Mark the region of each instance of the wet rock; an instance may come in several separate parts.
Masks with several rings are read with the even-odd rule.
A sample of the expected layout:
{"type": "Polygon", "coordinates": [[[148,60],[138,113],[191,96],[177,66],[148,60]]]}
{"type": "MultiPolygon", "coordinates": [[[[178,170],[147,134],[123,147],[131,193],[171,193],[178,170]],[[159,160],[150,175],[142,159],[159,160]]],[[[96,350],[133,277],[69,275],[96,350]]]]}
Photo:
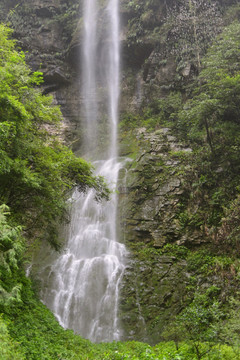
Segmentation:
{"type": "Polygon", "coordinates": [[[178,218],[178,213],[184,191],[184,184],[181,174],[183,165],[181,156],[186,155],[192,151],[188,147],[177,141],[175,137],[171,135],[171,130],[167,128],[158,129],[156,132],[148,133],[144,127],[136,131],[139,141],[139,155],[136,162],[129,163],[128,193],[120,194],[120,206],[121,220],[124,224],[123,232],[124,240],[130,250],[135,249],[131,256],[135,260],[123,280],[122,298],[126,297],[128,287],[131,288],[131,301],[126,304],[122,303],[120,307],[120,312],[130,314],[127,325],[123,319],[123,325],[126,332],[126,338],[143,340],[154,343],[160,340],[161,332],[165,325],[181,311],[182,305],[187,299],[187,285],[191,276],[187,270],[187,262],[174,256],[163,255],[161,252],[168,243],[177,246],[185,245],[191,248],[207,241],[200,232],[183,233],[178,218]],[[127,330],[137,324],[134,337],[127,330]],[[178,149],[180,156],[174,152],[165,149],[178,149]],[[142,326],[144,322],[144,331],[142,326]]]}
{"type": "Polygon", "coordinates": [[[59,87],[68,84],[70,84],[70,80],[68,74],[65,73],[63,69],[61,69],[58,67],[51,67],[53,68],[49,68],[44,72],[44,76],[45,84],[54,84],[59,87]]]}

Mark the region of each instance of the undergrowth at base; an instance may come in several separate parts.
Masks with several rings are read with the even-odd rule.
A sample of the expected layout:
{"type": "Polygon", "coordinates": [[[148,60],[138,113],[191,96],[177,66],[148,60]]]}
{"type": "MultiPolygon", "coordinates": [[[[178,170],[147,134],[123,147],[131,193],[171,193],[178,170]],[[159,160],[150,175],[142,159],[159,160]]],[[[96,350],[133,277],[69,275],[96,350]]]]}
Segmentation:
{"type": "Polygon", "coordinates": [[[182,342],[178,344],[172,341],[164,342],[152,347],[147,344],[138,342],[119,342],[95,344],[76,335],[70,330],[64,330],[58,323],[51,312],[38,300],[33,291],[31,286],[31,282],[22,272],[21,277],[21,282],[23,285],[21,302],[1,309],[4,312],[0,318],[0,360],[7,360],[78,360],[123,360],[127,359],[136,360],[144,360],[148,359],[157,360],[193,360],[197,359],[210,360],[240,360],[240,353],[239,348],[235,348],[224,344],[219,344],[199,343],[200,356],[196,354],[195,349],[192,343],[182,342]]]}

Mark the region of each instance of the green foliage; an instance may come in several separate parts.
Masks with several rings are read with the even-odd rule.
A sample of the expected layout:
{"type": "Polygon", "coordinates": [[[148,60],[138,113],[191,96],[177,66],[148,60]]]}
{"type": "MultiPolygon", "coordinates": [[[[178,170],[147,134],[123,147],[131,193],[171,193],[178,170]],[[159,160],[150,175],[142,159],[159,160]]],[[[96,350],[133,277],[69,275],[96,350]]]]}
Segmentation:
{"type": "MultiPolygon", "coordinates": [[[[70,330],[65,330],[59,325],[54,317],[48,309],[39,301],[35,297],[32,291],[30,281],[22,274],[18,274],[24,284],[22,295],[22,303],[17,304],[11,311],[5,313],[5,318],[8,318],[8,330],[10,337],[6,332],[6,325],[4,325],[3,343],[2,347],[8,346],[15,346],[18,352],[16,352],[16,360],[19,352],[24,355],[18,359],[37,360],[68,359],[75,360],[124,360],[128,359],[135,360],[144,360],[148,359],[155,360],[193,360],[198,358],[192,342],[180,342],[177,348],[175,342],[164,342],[152,347],[146,344],[137,342],[119,342],[95,344],[76,335],[70,330]],[[17,345],[16,341],[22,345],[17,345]]],[[[194,329],[200,328],[205,330],[208,324],[214,324],[214,321],[221,316],[217,305],[214,300],[205,296],[196,296],[188,311],[182,315],[183,319],[179,326],[179,330],[190,321],[189,317],[194,313],[194,329]],[[210,305],[209,311],[206,305],[210,305]]],[[[237,353],[231,346],[223,345],[219,345],[209,346],[209,342],[200,342],[198,345],[201,352],[206,354],[202,358],[207,360],[239,360],[237,353]]],[[[0,319],[0,339],[2,334],[1,329],[2,324],[0,319]]],[[[206,332],[213,331],[212,325],[206,332]]],[[[206,337],[209,339],[205,332],[206,337]]]]}
{"type": "Polygon", "coordinates": [[[226,10],[225,16],[224,16],[226,24],[231,24],[232,22],[240,19],[240,5],[239,3],[235,3],[237,4],[234,4],[228,8],[226,10]]]}
{"type": "Polygon", "coordinates": [[[203,69],[200,74],[199,79],[202,85],[195,91],[199,93],[186,103],[182,112],[179,113],[179,128],[187,134],[189,138],[200,143],[204,141],[205,137],[212,151],[222,154],[226,150],[230,156],[230,159],[235,160],[233,146],[238,146],[239,120],[239,105],[240,94],[239,79],[240,75],[239,58],[240,54],[238,45],[240,40],[240,23],[234,23],[225,29],[214,45],[210,48],[202,62],[203,64],[203,69]],[[224,126],[226,121],[229,126],[224,126]]]}
{"type": "Polygon", "coordinates": [[[121,136],[120,141],[120,151],[121,155],[125,155],[130,156],[133,158],[135,158],[137,154],[138,148],[138,144],[135,136],[133,136],[134,132],[134,129],[138,127],[140,124],[140,118],[138,115],[134,115],[130,113],[123,115],[119,124],[121,136]]]}
{"type": "MultiPolygon", "coordinates": [[[[178,1],[166,5],[164,22],[158,31],[158,36],[156,41],[161,43],[160,48],[164,48],[164,54],[166,58],[171,58],[173,55],[177,64],[174,84],[171,84],[172,88],[179,89],[184,92],[189,93],[196,78],[201,68],[201,60],[209,46],[222,29],[223,23],[222,18],[221,5],[211,1],[198,0],[191,0],[189,1],[178,1]]],[[[152,27],[152,20],[149,25],[152,27]]],[[[151,38],[154,36],[151,33],[151,38]]]]}
{"type": "Polygon", "coordinates": [[[182,97],[180,92],[172,92],[165,98],[160,99],[154,101],[148,106],[141,108],[141,114],[129,113],[123,114],[121,120],[120,125],[120,129],[122,137],[124,142],[126,136],[128,136],[129,132],[137,128],[141,127],[145,127],[148,131],[152,131],[158,129],[162,125],[171,126],[175,118],[177,113],[182,107],[182,97]]]}
{"type": "Polygon", "coordinates": [[[211,288],[211,291],[201,294],[196,292],[193,300],[190,305],[185,308],[178,317],[179,326],[184,327],[186,330],[188,335],[187,336],[191,341],[198,342],[209,341],[207,342],[216,341],[218,338],[217,328],[216,326],[223,315],[222,311],[220,310],[219,303],[208,296],[208,292],[212,293],[213,291],[211,288]]]}
{"type": "Polygon", "coordinates": [[[189,252],[187,260],[188,266],[188,271],[192,272],[196,274],[201,274],[208,275],[212,273],[218,273],[226,271],[229,272],[235,261],[234,258],[229,257],[225,255],[226,256],[220,255],[214,255],[209,247],[204,249],[199,249],[196,251],[189,252]]]}
{"type": "Polygon", "coordinates": [[[240,330],[240,303],[238,299],[231,298],[228,305],[229,306],[227,319],[224,321],[222,331],[220,335],[222,341],[234,347],[232,348],[238,349],[238,355],[240,352],[240,340],[239,336],[240,330]]]}
{"type": "Polygon", "coordinates": [[[11,359],[18,360],[25,360],[25,358],[21,348],[19,344],[12,339],[9,335],[6,323],[4,321],[0,315],[0,358],[3,360],[13,360],[11,359]]]}
{"type": "Polygon", "coordinates": [[[8,207],[2,204],[0,207],[0,305],[9,306],[15,303],[20,301],[20,296],[21,284],[8,285],[10,281],[14,276],[14,272],[18,269],[19,260],[24,248],[23,244],[23,240],[21,236],[21,227],[13,227],[8,224],[6,216],[9,215],[8,207]]]}
{"type": "Polygon", "coordinates": [[[162,252],[163,250],[163,254],[174,256],[178,259],[186,259],[187,255],[188,255],[189,251],[186,247],[182,245],[171,244],[167,244],[163,247],[162,252]]]}
{"type": "MultiPolygon", "coordinates": [[[[229,207],[224,209],[224,218],[222,219],[222,223],[220,229],[218,230],[217,237],[218,242],[220,242],[224,248],[224,249],[229,250],[230,248],[230,251],[237,255],[239,254],[239,250],[240,242],[239,244],[240,228],[240,195],[238,194],[236,198],[230,203],[229,207]]],[[[239,191],[238,187],[236,191],[239,191]]]]}
{"type": "MultiPolygon", "coordinates": [[[[96,190],[96,199],[108,198],[109,192],[102,178],[93,176],[93,167],[82,159],[75,156],[72,151],[60,143],[53,134],[61,117],[60,109],[52,104],[52,97],[43,95],[38,87],[42,80],[42,74],[37,72],[32,73],[25,63],[24,53],[15,50],[15,42],[9,38],[11,30],[0,24],[0,154],[1,158],[0,167],[0,310],[11,320],[16,320],[13,327],[11,321],[8,328],[12,336],[18,339],[27,359],[44,359],[63,358],[68,355],[68,351],[65,347],[65,340],[64,335],[61,341],[54,337],[56,333],[64,333],[63,329],[57,324],[54,318],[33,295],[30,283],[22,272],[22,261],[25,244],[22,233],[28,238],[27,244],[29,247],[34,238],[44,238],[57,248],[57,228],[60,220],[63,220],[67,209],[66,202],[71,190],[75,187],[84,192],[89,186],[96,190]],[[49,327],[52,338],[50,342],[47,336],[49,327]],[[55,345],[51,346],[51,341],[56,341],[55,345]]],[[[15,345],[5,330],[4,340],[0,347],[0,354],[4,354],[3,360],[12,358],[25,359],[16,353],[16,358],[12,354],[15,345]]],[[[76,359],[83,354],[82,350],[75,356],[69,353],[69,359],[76,359]]],[[[73,339],[72,347],[76,344],[73,339]]]]}
{"type": "MultiPolygon", "coordinates": [[[[150,106],[143,109],[143,116],[146,125],[150,125],[152,129],[156,128],[161,125],[171,126],[171,124],[174,120],[178,112],[182,107],[182,96],[180,92],[170,92],[170,94],[164,98],[155,101],[150,104],[150,106]]],[[[148,128],[150,126],[145,126],[148,128]]]]}
{"type": "Polygon", "coordinates": [[[1,158],[0,173],[0,202],[8,205],[17,223],[24,224],[26,235],[33,237],[38,231],[38,237],[47,237],[51,243],[56,245],[56,225],[64,214],[66,197],[74,186],[78,187],[80,191],[84,191],[87,187],[95,187],[97,198],[103,197],[108,198],[109,194],[102,178],[93,176],[93,169],[88,163],[74,155],[68,148],[64,146],[52,135],[56,129],[57,124],[61,119],[60,109],[52,104],[52,97],[43,95],[37,86],[42,82],[42,74],[38,72],[32,72],[25,63],[24,54],[14,49],[16,43],[8,38],[12,31],[0,24],[0,141],[0,154],[1,158]]]}
{"type": "MultiPolygon", "coordinates": [[[[202,60],[202,69],[199,75],[198,85],[195,89],[192,99],[187,100],[182,109],[175,114],[173,126],[184,140],[189,142],[194,151],[185,161],[186,165],[191,163],[191,168],[184,172],[186,190],[182,197],[182,203],[179,207],[178,221],[182,231],[198,229],[203,230],[207,236],[211,235],[213,237],[221,223],[225,212],[237,194],[237,188],[240,180],[239,176],[240,164],[239,160],[240,148],[239,144],[240,128],[240,114],[239,110],[240,94],[240,71],[239,60],[240,24],[237,21],[224,29],[223,33],[209,49],[206,56],[202,60]]],[[[223,223],[218,238],[223,240],[223,234],[227,235],[223,223]]],[[[231,211],[234,215],[233,206],[231,211]]],[[[237,222],[236,227],[237,234],[237,222]]]]}
{"type": "MultiPolygon", "coordinates": [[[[240,273],[239,268],[239,222],[240,142],[240,114],[239,110],[240,96],[240,52],[239,48],[240,38],[240,24],[236,22],[226,28],[209,49],[205,58],[203,55],[210,43],[201,38],[200,28],[195,34],[195,41],[186,50],[186,54],[181,53],[182,46],[176,47],[174,55],[179,54],[177,70],[180,74],[186,64],[186,59],[199,68],[199,76],[195,84],[195,89],[191,88],[191,97],[183,104],[184,95],[173,93],[165,99],[156,101],[147,108],[141,108],[141,115],[127,116],[122,125],[126,132],[130,127],[130,133],[137,127],[145,127],[150,131],[164,124],[171,125],[180,138],[191,147],[193,151],[181,159],[182,165],[181,170],[183,189],[177,211],[177,224],[181,237],[189,239],[188,245],[193,246],[196,237],[210,243],[209,247],[205,245],[203,250],[186,251],[180,247],[172,248],[155,249],[152,243],[136,243],[132,246],[134,254],[142,261],[148,262],[154,267],[161,255],[167,254],[186,259],[187,271],[191,274],[186,289],[188,299],[184,299],[183,308],[196,290],[198,284],[202,292],[196,293],[194,298],[181,314],[178,322],[173,329],[166,329],[173,335],[165,338],[168,340],[176,338],[178,342],[186,340],[188,344],[184,344],[187,349],[182,355],[177,348],[174,358],[193,359],[204,359],[239,358],[239,344],[236,338],[239,334],[239,318],[237,314],[240,306],[235,306],[235,317],[231,310],[231,319],[222,319],[228,312],[227,306],[223,307],[223,303],[239,284],[240,273]],[[218,341],[225,342],[221,332],[226,324],[226,340],[233,348],[217,346],[218,341]],[[198,45],[204,41],[199,52],[198,45]],[[206,290],[211,283],[216,285],[206,290]],[[198,54],[201,62],[197,64],[198,54]],[[231,337],[235,340],[230,342],[231,337]]],[[[190,9],[183,15],[180,11],[175,30],[180,44],[185,36],[188,40],[203,19],[197,19],[196,15],[202,5],[207,6],[209,11],[213,8],[210,2],[202,2],[190,1],[195,7],[192,18],[189,14],[190,9]],[[189,27],[189,22],[192,22],[192,27],[188,34],[180,33],[179,28],[189,27]],[[187,19],[188,23],[182,23],[187,19]]],[[[141,168],[144,179],[153,175],[149,162],[146,176],[141,168]]],[[[183,6],[188,7],[190,2],[179,2],[179,9],[183,6]]],[[[151,196],[151,190],[146,188],[146,198],[151,196]]],[[[210,33],[211,42],[216,34],[210,33]]],[[[173,15],[174,27],[177,21],[173,15]]],[[[187,48],[189,43],[185,42],[187,48]]]]}
{"type": "Polygon", "coordinates": [[[66,2],[62,2],[60,6],[61,9],[60,14],[55,15],[55,21],[62,26],[63,30],[63,39],[68,43],[72,40],[73,36],[76,31],[77,25],[79,20],[79,16],[81,8],[80,3],[75,1],[70,0],[66,2]]]}
{"type": "Polygon", "coordinates": [[[219,340],[220,327],[219,323],[223,316],[223,312],[221,311],[219,303],[215,300],[215,296],[219,289],[211,286],[205,293],[195,292],[194,297],[190,304],[176,317],[176,321],[165,329],[163,334],[167,339],[171,338],[175,341],[176,347],[179,353],[179,342],[185,340],[190,346],[191,350],[189,349],[192,354],[193,358],[197,358],[199,360],[205,357],[216,345],[219,340]]]}
{"type": "Polygon", "coordinates": [[[173,256],[177,259],[186,259],[188,255],[189,251],[185,246],[178,245],[174,244],[167,244],[161,248],[155,248],[148,245],[147,247],[145,243],[138,242],[133,244],[132,243],[132,248],[134,252],[135,250],[135,255],[142,259],[156,259],[160,257],[161,256],[173,256]]]}
{"type": "MultiPolygon", "coordinates": [[[[219,288],[209,288],[205,294],[196,293],[194,299],[179,316],[174,331],[180,333],[178,340],[183,340],[182,333],[189,341],[176,344],[172,342],[162,343],[153,348],[142,343],[119,343],[94,345],[59,326],[51,313],[34,296],[30,283],[18,269],[23,247],[21,235],[22,228],[13,224],[20,222],[25,225],[24,231],[29,236],[36,235],[40,237],[48,235],[55,245],[55,228],[65,209],[65,200],[73,186],[78,186],[82,192],[89,186],[95,187],[98,195],[109,197],[103,179],[93,177],[91,167],[52,137],[45,128],[50,126],[54,129],[60,117],[59,109],[51,106],[52,98],[43,96],[36,88],[42,81],[40,73],[32,74],[25,64],[24,55],[14,50],[14,42],[8,39],[10,32],[6,27],[0,27],[0,169],[0,201],[9,205],[12,211],[11,224],[6,218],[8,207],[0,207],[0,253],[1,259],[0,308],[8,319],[9,334],[5,322],[0,319],[0,357],[4,353],[5,358],[24,359],[130,359],[166,359],[185,360],[189,359],[239,360],[239,315],[239,304],[234,305],[222,339],[232,346],[215,344],[220,335],[218,325],[222,319],[222,311],[214,296],[219,293],[219,288]],[[22,287],[20,301],[20,283],[22,287]],[[17,345],[14,337],[21,345],[17,345]]],[[[176,92],[144,109],[141,116],[126,115],[121,125],[124,131],[145,125],[150,131],[170,120],[177,129],[195,148],[192,160],[194,164],[190,184],[189,197],[180,209],[179,218],[183,230],[190,227],[204,230],[206,226],[218,226],[224,209],[229,200],[229,189],[233,182],[238,186],[239,158],[239,105],[240,96],[239,79],[239,24],[234,24],[224,32],[202,63],[205,69],[200,74],[201,87],[196,88],[196,95],[186,103],[182,112],[182,96],[176,92]],[[223,174],[229,176],[229,188],[221,180],[223,174]],[[194,202],[194,213],[190,204],[194,202]]],[[[220,271],[232,271],[233,260],[226,257],[214,256],[206,252],[191,252],[183,246],[167,245],[162,249],[146,249],[143,243],[136,251],[142,259],[168,255],[188,260],[188,270],[196,274],[205,275],[220,271]]],[[[219,235],[237,244],[239,235],[239,205],[237,200],[226,211],[226,220],[219,235]]],[[[197,37],[200,32],[195,32],[195,43],[190,45],[185,55],[173,46],[173,52],[179,55],[178,70],[184,69],[187,60],[193,55],[195,64],[199,54],[199,41],[197,37]]],[[[131,1],[128,6],[142,18],[138,25],[133,21],[133,38],[145,34],[142,26],[145,4],[141,1],[131,1]]],[[[76,18],[77,8],[71,0],[68,13],[63,21],[69,39],[72,33],[72,20],[76,18]]],[[[183,14],[192,25],[192,30],[201,24],[201,19],[196,23],[197,2],[193,1],[195,10],[186,3],[187,13],[183,14]]],[[[187,33],[179,32],[181,36],[180,42],[185,42],[187,33]]],[[[185,27],[184,20],[178,19],[179,28],[185,27]]],[[[131,151],[136,149],[136,143],[131,143],[131,151]]]]}

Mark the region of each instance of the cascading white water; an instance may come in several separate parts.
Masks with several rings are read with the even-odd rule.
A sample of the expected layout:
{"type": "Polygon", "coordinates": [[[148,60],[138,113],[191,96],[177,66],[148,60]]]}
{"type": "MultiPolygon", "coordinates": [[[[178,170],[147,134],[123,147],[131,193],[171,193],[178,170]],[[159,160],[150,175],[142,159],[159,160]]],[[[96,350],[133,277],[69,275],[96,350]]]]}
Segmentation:
{"type": "Polygon", "coordinates": [[[119,90],[119,35],[119,31],[118,8],[118,0],[110,0],[107,9],[109,14],[110,24],[109,28],[110,32],[110,45],[108,50],[109,54],[109,65],[107,73],[107,78],[109,93],[109,115],[111,119],[111,135],[110,156],[114,158],[117,154],[117,137],[118,110],[119,90]]]}
{"type": "Polygon", "coordinates": [[[82,117],[84,118],[84,126],[86,133],[83,140],[84,144],[85,151],[90,151],[94,149],[94,143],[97,139],[97,122],[98,118],[97,113],[97,86],[96,81],[97,69],[96,65],[97,55],[97,27],[98,23],[97,21],[98,17],[97,16],[98,10],[96,0],[90,0],[84,1],[83,8],[84,31],[83,36],[82,59],[82,78],[83,88],[82,95],[84,100],[83,105],[82,117]]]}
{"type": "Polygon", "coordinates": [[[106,29],[104,45],[102,49],[103,53],[98,53],[97,25],[98,11],[97,0],[84,0],[84,36],[82,58],[82,98],[84,102],[84,115],[86,132],[84,144],[86,152],[94,159],[94,149],[93,144],[98,144],[98,122],[100,115],[97,104],[101,102],[98,96],[99,88],[104,88],[107,93],[107,103],[103,108],[108,109],[108,122],[107,126],[109,134],[107,149],[103,149],[106,158],[101,159],[101,154],[94,161],[97,174],[104,176],[113,192],[111,201],[102,203],[96,202],[94,190],[89,190],[85,195],[75,191],[72,198],[73,204],[71,222],[68,233],[68,239],[64,251],[52,265],[42,295],[43,300],[52,310],[64,328],[71,328],[84,337],[96,342],[118,340],[120,339],[120,331],[118,321],[118,308],[119,286],[124,269],[124,262],[126,254],[125,246],[117,242],[116,221],[117,197],[115,189],[117,181],[120,164],[117,159],[117,131],[119,87],[119,33],[118,0],[110,0],[106,8],[101,12],[106,29]],[[97,77],[98,72],[102,75],[97,77]]]}

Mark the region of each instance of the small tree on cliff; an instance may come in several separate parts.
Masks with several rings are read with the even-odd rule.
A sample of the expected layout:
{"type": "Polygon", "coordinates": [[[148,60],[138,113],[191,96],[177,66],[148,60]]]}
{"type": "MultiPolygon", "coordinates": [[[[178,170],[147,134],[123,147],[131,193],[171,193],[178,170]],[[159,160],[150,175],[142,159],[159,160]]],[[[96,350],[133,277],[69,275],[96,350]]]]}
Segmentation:
{"type": "Polygon", "coordinates": [[[178,65],[178,70],[182,67],[184,68],[189,61],[199,72],[201,67],[201,58],[205,53],[209,46],[221,30],[222,26],[222,19],[220,10],[217,2],[202,0],[180,0],[182,1],[177,1],[175,6],[168,9],[167,20],[168,24],[173,24],[169,32],[168,30],[168,36],[167,41],[168,45],[171,49],[171,53],[177,57],[178,65]]]}

